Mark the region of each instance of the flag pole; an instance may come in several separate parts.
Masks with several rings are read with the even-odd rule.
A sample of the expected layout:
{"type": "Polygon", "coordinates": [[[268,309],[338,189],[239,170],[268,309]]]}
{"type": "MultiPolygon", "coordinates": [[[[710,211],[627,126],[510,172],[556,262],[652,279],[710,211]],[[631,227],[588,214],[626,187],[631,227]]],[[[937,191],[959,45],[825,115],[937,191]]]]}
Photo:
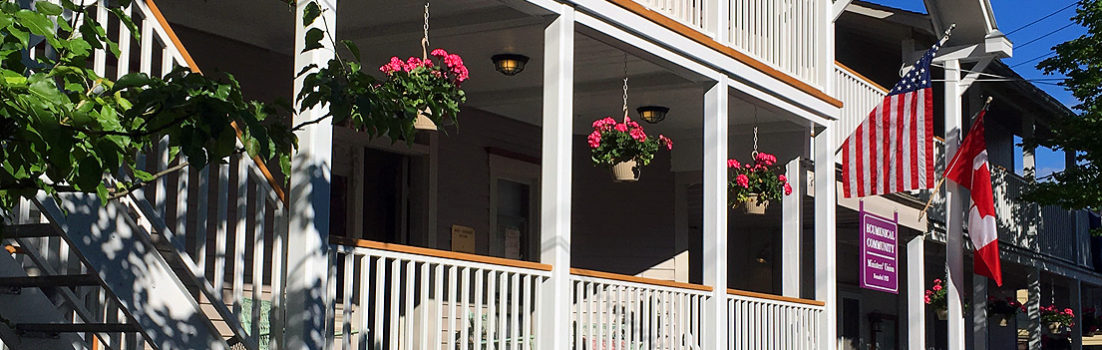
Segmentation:
{"type": "MultiPolygon", "coordinates": [[[[944,183],[946,177],[943,175],[938,181],[935,186],[932,190],[931,195],[920,212],[918,218],[920,220],[925,217],[925,215],[930,207],[935,197],[936,199],[936,194],[940,189],[944,183]]],[[[986,111],[993,100],[994,97],[988,96],[983,107],[980,111],[986,111]]],[[[979,111],[973,115],[970,121],[974,122],[975,117],[979,115],[979,111]]],[[[951,169],[946,169],[945,172],[946,174],[951,169]]]]}

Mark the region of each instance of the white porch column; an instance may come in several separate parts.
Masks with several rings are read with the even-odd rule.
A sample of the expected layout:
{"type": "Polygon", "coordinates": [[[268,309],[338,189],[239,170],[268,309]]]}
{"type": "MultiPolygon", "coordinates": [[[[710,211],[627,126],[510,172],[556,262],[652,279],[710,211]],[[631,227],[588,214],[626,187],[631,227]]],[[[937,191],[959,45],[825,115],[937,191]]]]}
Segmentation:
{"type": "Polygon", "coordinates": [[[802,220],[802,203],[803,199],[802,184],[805,179],[805,175],[801,170],[801,158],[796,158],[786,165],[786,176],[792,188],[792,194],[784,197],[782,201],[782,214],[783,218],[782,227],[782,256],[781,260],[782,268],[782,295],[799,299],[801,291],[801,238],[803,229],[802,220]]]}
{"type": "Polygon", "coordinates": [[[925,276],[924,235],[918,235],[906,243],[907,265],[907,289],[905,295],[907,306],[907,329],[908,349],[925,349],[926,312],[924,300],[919,296],[924,296],[925,288],[925,276]]]}
{"type": "Polygon", "coordinates": [[[988,349],[988,324],[987,303],[989,283],[986,277],[979,275],[973,275],[973,280],[972,307],[973,313],[973,339],[974,349],[988,349]]]}
{"type": "Polygon", "coordinates": [[[1041,338],[1043,325],[1041,324],[1040,317],[1041,289],[1040,269],[1030,266],[1027,279],[1028,285],[1027,316],[1029,317],[1028,328],[1030,335],[1028,350],[1040,350],[1042,346],[1041,338]]]}
{"type": "Polygon", "coordinates": [[[1082,295],[1081,289],[1082,285],[1081,281],[1077,279],[1069,279],[1069,297],[1070,307],[1074,312],[1074,319],[1075,326],[1072,327],[1071,332],[1072,350],[1082,350],[1083,346],[1082,339],[1083,334],[1082,329],[1083,320],[1082,295]]]}
{"type": "Polygon", "coordinates": [[[571,244],[572,139],[574,55],[574,8],[560,3],[558,7],[559,16],[544,29],[544,70],[542,147],[540,240],[541,262],[552,265],[551,278],[541,285],[542,296],[539,311],[540,319],[538,343],[539,349],[551,350],[571,348],[571,312],[572,296],[570,282],[571,244]]]}
{"type": "MultiPolygon", "coordinates": [[[[948,349],[964,349],[966,342],[965,337],[966,333],[963,309],[963,296],[961,292],[964,288],[962,232],[962,203],[959,186],[951,181],[945,181],[946,197],[947,263],[947,272],[948,290],[947,294],[948,306],[948,349]]],[[[945,100],[944,105],[946,145],[946,162],[954,156],[958,150],[962,135],[961,97],[959,61],[955,60],[946,60],[944,69],[945,73],[945,100]]]]}
{"type": "MultiPolygon", "coordinates": [[[[285,317],[284,337],[287,349],[300,350],[322,349],[324,345],[325,303],[323,298],[327,281],[330,198],[330,190],[333,128],[331,123],[324,122],[311,125],[296,133],[299,140],[299,151],[293,156],[290,182],[288,247],[286,264],[285,317]]],[[[321,15],[310,27],[304,27],[302,16],[308,2],[298,1],[295,19],[295,55],[293,75],[312,63],[324,67],[334,56],[329,38],[320,41],[325,48],[301,53],[305,46],[305,32],[312,27],[336,29],[336,0],[315,0],[322,10],[321,15]]],[[[294,124],[312,120],[328,114],[328,107],[319,106],[294,114],[294,124]]],[[[295,95],[302,89],[302,76],[294,81],[295,95]]]]}
{"type": "Polygon", "coordinates": [[[703,239],[702,268],[704,284],[713,286],[713,292],[706,305],[703,324],[704,350],[727,350],[727,307],[728,265],[727,215],[729,208],[727,198],[728,116],[728,76],[720,75],[715,84],[706,91],[704,98],[704,160],[703,239]]]}
{"type": "Polygon", "coordinates": [[[834,349],[838,348],[837,315],[838,311],[837,290],[836,211],[837,201],[835,149],[837,149],[833,143],[834,125],[828,125],[815,135],[815,156],[814,160],[815,172],[815,260],[815,298],[825,303],[825,309],[821,322],[820,335],[821,349],[834,349]]]}

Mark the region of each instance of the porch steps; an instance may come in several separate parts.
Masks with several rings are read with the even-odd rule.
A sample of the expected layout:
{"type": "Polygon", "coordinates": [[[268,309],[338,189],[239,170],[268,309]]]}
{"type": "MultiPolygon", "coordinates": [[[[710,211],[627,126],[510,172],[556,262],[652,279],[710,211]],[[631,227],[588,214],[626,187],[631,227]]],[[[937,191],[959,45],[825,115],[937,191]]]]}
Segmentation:
{"type": "Polygon", "coordinates": [[[131,323],[22,323],[15,325],[15,331],[25,337],[38,337],[53,338],[58,336],[63,333],[132,333],[141,332],[141,326],[131,323]]]}
{"type": "MultiPolygon", "coordinates": [[[[16,328],[19,324],[66,323],[68,319],[43,290],[35,288],[28,288],[12,292],[8,291],[0,292],[0,305],[4,306],[0,328],[0,336],[3,340],[4,345],[13,350],[61,349],[84,350],[84,340],[76,334],[60,334],[55,337],[24,337],[16,328]]],[[[0,275],[4,278],[27,278],[26,272],[15,255],[3,251],[0,255],[0,275]]]]}
{"type": "Polygon", "coordinates": [[[166,255],[159,252],[148,238],[154,224],[121,201],[112,201],[103,206],[95,195],[79,193],[61,194],[63,207],[58,207],[54,199],[40,193],[36,201],[44,213],[63,235],[70,247],[81,255],[89,270],[96,273],[110,294],[114,295],[136,324],[141,326],[146,339],[158,347],[177,349],[199,348],[220,350],[230,348],[209,317],[205,314],[184,283],[165,259],[166,255]],[[191,326],[184,329],[167,326],[171,324],[191,326]]]}
{"type": "Polygon", "coordinates": [[[60,236],[58,231],[49,224],[43,223],[39,224],[23,224],[5,228],[5,230],[2,234],[2,237],[6,239],[29,238],[52,237],[60,236]]]}

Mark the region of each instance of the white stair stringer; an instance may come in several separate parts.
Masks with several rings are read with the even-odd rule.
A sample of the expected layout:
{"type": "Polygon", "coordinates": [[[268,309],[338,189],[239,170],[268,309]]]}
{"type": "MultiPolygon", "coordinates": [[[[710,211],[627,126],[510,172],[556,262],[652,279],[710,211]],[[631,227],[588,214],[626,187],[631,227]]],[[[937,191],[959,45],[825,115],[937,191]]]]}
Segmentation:
{"type": "Polygon", "coordinates": [[[57,226],[67,241],[94,273],[96,273],[134,321],[139,324],[146,339],[155,347],[161,350],[194,349],[228,350],[229,346],[172,269],[149,239],[149,228],[135,223],[126,207],[117,201],[112,201],[103,206],[96,194],[70,193],[59,194],[63,209],[57,206],[54,199],[44,193],[39,193],[35,201],[52,223],[57,226]]]}
{"type": "MultiPolygon", "coordinates": [[[[70,323],[50,299],[39,288],[21,288],[17,294],[7,291],[0,291],[0,305],[4,305],[0,312],[0,316],[5,321],[0,323],[0,338],[9,349],[16,350],[38,350],[42,349],[61,350],[69,349],[76,350],[86,349],[83,339],[74,333],[62,333],[54,337],[24,336],[19,334],[12,326],[19,324],[38,324],[45,323],[66,324],[70,323]]],[[[26,273],[20,263],[11,255],[4,252],[0,254],[0,277],[27,277],[26,273]]]]}

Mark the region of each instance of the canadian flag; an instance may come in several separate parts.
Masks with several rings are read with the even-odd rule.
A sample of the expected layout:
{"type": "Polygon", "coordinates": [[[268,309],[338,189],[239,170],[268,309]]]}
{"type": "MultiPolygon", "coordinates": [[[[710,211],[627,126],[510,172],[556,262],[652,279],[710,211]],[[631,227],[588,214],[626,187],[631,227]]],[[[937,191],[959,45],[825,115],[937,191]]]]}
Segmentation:
{"type": "Polygon", "coordinates": [[[989,164],[984,133],[984,110],[980,111],[973,126],[946,170],[946,178],[955,182],[970,191],[972,202],[968,217],[968,228],[971,239],[976,249],[974,256],[974,273],[986,276],[994,280],[998,286],[1002,285],[998,238],[989,164]]]}

